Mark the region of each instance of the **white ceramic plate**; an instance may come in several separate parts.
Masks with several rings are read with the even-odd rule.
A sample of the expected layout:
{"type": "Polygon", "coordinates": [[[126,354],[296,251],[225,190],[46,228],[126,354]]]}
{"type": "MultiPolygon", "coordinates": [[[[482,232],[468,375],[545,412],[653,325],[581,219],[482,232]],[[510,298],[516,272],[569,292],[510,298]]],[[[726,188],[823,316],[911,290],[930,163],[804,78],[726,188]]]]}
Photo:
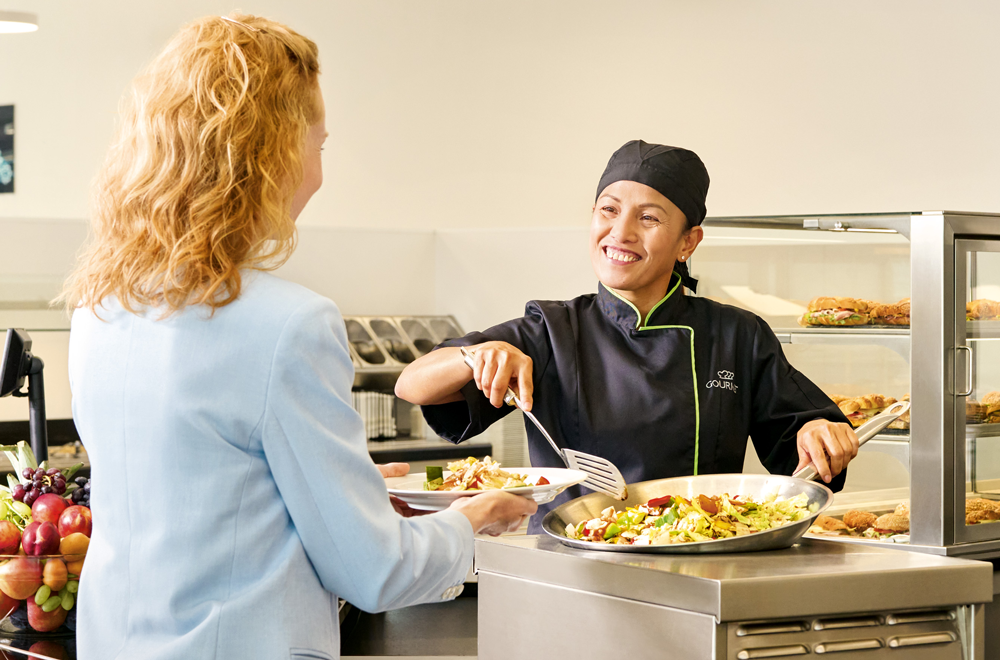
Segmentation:
{"type": "MultiPolygon", "coordinates": [[[[422,486],[426,480],[425,473],[412,473],[406,476],[386,479],[387,491],[406,503],[413,509],[431,511],[438,511],[446,509],[458,498],[478,495],[488,491],[425,491],[422,486]]],[[[561,468],[515,468],[503,466],[503,470],[513,473],[527,475],[530,481],[543,476],[551,483],[545,485],[503,489],[507,492],[528,497],[541,504],[552,501],[557,495],[570,486],[581,483],[587,478],[587,474],[581,471],[561,468]]],[[[447,476],[450,472],[445,470],[443,475],[447,476]]]]}

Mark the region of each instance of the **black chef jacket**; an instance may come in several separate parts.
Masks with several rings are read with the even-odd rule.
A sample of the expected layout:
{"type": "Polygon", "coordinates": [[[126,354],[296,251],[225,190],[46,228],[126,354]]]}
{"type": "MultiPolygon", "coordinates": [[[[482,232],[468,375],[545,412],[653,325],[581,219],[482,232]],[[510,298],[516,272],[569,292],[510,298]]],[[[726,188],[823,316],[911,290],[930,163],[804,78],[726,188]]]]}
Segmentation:
{"type": "MultiPolygon", "coordinates": [[[[473,345],[496,340],[508,342],[532,358],[534,390],[532,411],[560,446],[605,457],[619,468],[627,483],[677,476],[741,472],[749,435],[764,466],[772,473],[790,475],[797,464],[796,433],[806,422],[818,418],[848,423],[838,408],[818,387],[789,364],[774,333],[762,319],[747,311],[701,298],[685,296],[676,274],[667,295],[651,310],[643,324],[636,307],[599,284],[599,291],[567,301],[531,301],[526,305],[525,316],[442,344],[446,346],[473,345]]],[[[422,407],[426,420],[439,436],[457,443],[479,434],[514,409],[508,406],[496,409],[471,380],[462,390],[465,401],[422,407]]],[[[530,421],[525,419],[531,462],[534,467],[565,467],[561,460],[530,421]]],[[[544,512],[587,492],[579,486],[568,489],[531,518],[530,533],[539,533],[544,512]]],[[[843,487],[846,470],[829,485],[835,491],[843,487]]]]}

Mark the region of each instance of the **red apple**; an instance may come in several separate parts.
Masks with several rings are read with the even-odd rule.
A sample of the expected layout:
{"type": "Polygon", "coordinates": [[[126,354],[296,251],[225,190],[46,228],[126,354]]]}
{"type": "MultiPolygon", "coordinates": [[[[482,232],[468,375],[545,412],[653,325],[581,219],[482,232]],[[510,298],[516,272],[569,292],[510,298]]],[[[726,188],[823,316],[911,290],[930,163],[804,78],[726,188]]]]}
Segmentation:
{"type": "Polygon", "coordinates": [[[0,591],[0,619],[5,618],[15,610],[16,610],[20,603],[21,602],[10,597],[6,594],[0,591]]]}
{"type": "Polygon", "coordinates": [[[58,526],[58,532],[61,537],[66,537],[73,533],[81,533],[88,537],[91,537],[92,527],[92,517],[90,509],[86,507],[78,505],[67,507],[59,517],[58,526]]]}
{"type": "Polygon", "coordinates": [[[62,626],[69,612],[60,606],[47,613],[42,610],[41,607],[35,604],[34,598],[27,599],[28,609],[28,618],[29,626],[36,631],[41,632],[50,632],[55,630],[62,626]]]}
{"type": "Polygon", "coordinates": [[[32,505],[32,520],[36,522],[48,522],[57,525],[60,516],[67,507],[67,502],[60,496],[54,493],[49,493],[39,496],[32,505]]]}
{"type": "Polygon", "coordinates": [[[38,556],[54,554],[59,554],[60,538],[58,530],[55,525],[50,522],[32,522],[26,527],[22,536],[22,547],[28,556],[38,556]]]}
{"type": "Polygon", "coordinates": [[[0,566],[0,590],[9,597],[18,600],[23,600],[33,596],[42,583],[42,565],[39,560],[27,557],[18,557],[7,561],[0,566]]]}
{"type": "Polygon", "coordinates": [[[17,554],[21,539],[21,532],[12,522],[5,520],[0,522],[0,555],[10,555],[17,554]]]}

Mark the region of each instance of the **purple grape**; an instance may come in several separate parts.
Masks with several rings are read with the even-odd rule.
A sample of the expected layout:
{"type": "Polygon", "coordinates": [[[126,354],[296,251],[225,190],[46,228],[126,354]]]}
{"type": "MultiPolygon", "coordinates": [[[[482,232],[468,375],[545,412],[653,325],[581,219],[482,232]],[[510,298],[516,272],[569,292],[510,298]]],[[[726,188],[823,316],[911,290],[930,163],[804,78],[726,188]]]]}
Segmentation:
{"type": "Polygon", "coordinates": [[[37,498],[36,491],[32,490],[27,493],[24,498],[23,503],[29,506],[31,506],[37,498]]]}
{"type": "Polygon", "coordinates": [[[36,480],[40,479],[45,476],[45,472],[42,468],[38,468],[34,470],[34,474],[33,475],[36,480]]]}
{"type": "Polygon", "coordinates": [[[83,490],[87,492],[88,494],[91,489],[91,483],[88,479],[88,482],[83,486],[83,490]]]}
{"type": "Polygon", "coordinates": [[[23,501],[26,491],[25,487],[21,484],[16,484],[13,489],[12,494],[13,499],[17,501],[23,501]]]}
{"type": "Polygon", "coordinates": [[[30,468],[24,468],[21,473],[23,478],[27,480],[33,480],[34,471],[30,468]]]}
{"type": "Polygon", "coordinates": [[[59,474],[62,472],[57,468],[50,468],[44,473],[48,476],[54,476],[59,474]]]}
{"type": "Polygon", "coordinates": [[[80,476],[75,478],[74,481],[77,485],[82,487],[82,486],[86,484],[89,480],[87,477],[80,476]]]}
{"type": "Polygon", "coordinates": [[[66,488],[65,484],[60,485],[56,484],[51,487],[55,493],[62,496],[65,492],[66,488]]]}

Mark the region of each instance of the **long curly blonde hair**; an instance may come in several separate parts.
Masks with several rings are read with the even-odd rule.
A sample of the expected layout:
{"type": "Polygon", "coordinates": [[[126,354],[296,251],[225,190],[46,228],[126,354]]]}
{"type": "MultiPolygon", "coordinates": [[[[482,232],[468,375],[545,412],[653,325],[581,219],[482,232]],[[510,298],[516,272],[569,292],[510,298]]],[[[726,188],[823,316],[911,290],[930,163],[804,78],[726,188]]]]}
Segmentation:
{"type": "Polygon", "coordinates": [[[168,315],[188,305],[208,304],[212,312],[240,297],[243,269],[273,269],[285,262],[295,248],[295,224],[290,215],[292,198],[302,179],[303,146],[309,126],[319,121],[318,50],[313,42],[282,25],[260,17],[233,14],[229,17],[207,17],[185,26],[134,82],[123,103],[120,130],[95,184],[91,239],[59,298],[70,308],[85,307],[93,310],[111,295],[129,312],[155,306],[168,315]]]}

